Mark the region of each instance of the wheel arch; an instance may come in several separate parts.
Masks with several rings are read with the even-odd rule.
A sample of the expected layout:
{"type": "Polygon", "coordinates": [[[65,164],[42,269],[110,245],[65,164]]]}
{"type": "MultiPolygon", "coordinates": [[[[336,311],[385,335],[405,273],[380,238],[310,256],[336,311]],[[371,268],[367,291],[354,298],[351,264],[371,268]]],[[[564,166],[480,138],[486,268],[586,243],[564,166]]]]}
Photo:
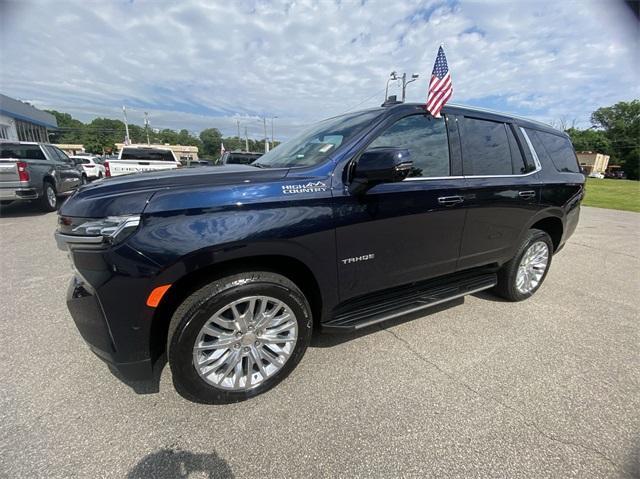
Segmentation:
{"type": "Polygon", "coordinates": [[[318,280],[309,266],[300,260],[290,256],[280,255],[261,255],[227,260],[207,265],[186,274],[173,283],[154,312],[152,319],[149,348],[152,360],[156,361],[165,352],[169,327],[174,312],[187,296],[206,284],[226,276],[248,271],[267,271],[283,275],[296,284],[303,292],[310,304],[315,325],[319,325],[323,312],[323,298],[318,280]]]}
{"type": "Polygon", "coordinates": [[[554,249],[554,253],[558,251],[561,245],[564,229],[563,221],[558,216],[548,216],[538,220],[531,225],[529,229],[538,229],[546,232],[551,238],[554,249]]]}
{"type": "Polygon", "coordinates": [[[42,177],[42,181],[40,183],[40,190],[39,194],[44,196],[44,185],[45,183],[49,183],[53,186],[55,191],[59,194],[59,189],[56,181],[54,177],[54,176],[49,173],[47,173],[42,177]]]}

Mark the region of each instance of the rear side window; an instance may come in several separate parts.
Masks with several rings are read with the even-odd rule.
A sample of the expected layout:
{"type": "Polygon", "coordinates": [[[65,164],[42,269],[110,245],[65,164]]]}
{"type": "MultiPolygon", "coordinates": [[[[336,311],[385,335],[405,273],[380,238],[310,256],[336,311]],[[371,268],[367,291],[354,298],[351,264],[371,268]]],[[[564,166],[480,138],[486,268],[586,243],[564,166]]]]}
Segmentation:
{"type": "Polygon", "coordinates": [[[464,117],[461,122],[462,126],[461,132],[462,136],[462,150],[464,161],[464,172],[465,176],[504,175],[514,174],[511,157],[511,152],[507,135],[506,125],[504,123],[464,117]]]}
{"type": "Polygon", "coordinates": [[[121,159],[133,159],[137,160],[160,161],[167,161],[176,162],[170,150],[151,149],[143,148],[123,148],[121,159]]]}
{"type": "MultiPolygon", "coordinates": [[[[571,143],[568,138],[561,136],[539,131],[533,132],[539,139],[538,144],[533,143],[537,153],[540,155],[538,149],[542,146],[552,161],[557,170],[561,172],[571,172],[578,173],[580,172],[577,159],[571,143]]],[[[527,134],[531,135],[532,130],[527,130],[527,134]]]]}
{"type": "Polygon", "coordinates": [[[45,156],[39,146],[35,145],[5,144],[7,143],[0,143],[0,158],[7,159],[11,158],[12,159],[26,160],[30,159],[37,160],[46,160],[45,156]]]}
{"type": "Polygon", "coordinates": [[[444,118],[435,119],[430,116],[422,115],[413,115],[399,120],[387,129],[370,144],[368,149],[383,147],[396,147],[408,149],[413,166],[410,177],[441,177],[450,175],[450,167],[448,139],[444,118]]]}

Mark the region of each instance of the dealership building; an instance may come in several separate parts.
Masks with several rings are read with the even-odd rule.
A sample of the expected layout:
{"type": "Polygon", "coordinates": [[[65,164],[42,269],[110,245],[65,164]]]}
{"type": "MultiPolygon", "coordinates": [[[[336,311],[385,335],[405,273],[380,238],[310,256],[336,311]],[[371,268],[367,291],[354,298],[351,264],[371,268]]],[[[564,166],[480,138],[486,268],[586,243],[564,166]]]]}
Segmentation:
{"type": "Polygon", "coordinates": [[[44,111],[38,109],[27,103],[13,99],[4,95],[0,94],[0,140],[44,142],[49,142],[48,133],[48,129],[57,129],[57,121],[54,116],[44,111]]]}

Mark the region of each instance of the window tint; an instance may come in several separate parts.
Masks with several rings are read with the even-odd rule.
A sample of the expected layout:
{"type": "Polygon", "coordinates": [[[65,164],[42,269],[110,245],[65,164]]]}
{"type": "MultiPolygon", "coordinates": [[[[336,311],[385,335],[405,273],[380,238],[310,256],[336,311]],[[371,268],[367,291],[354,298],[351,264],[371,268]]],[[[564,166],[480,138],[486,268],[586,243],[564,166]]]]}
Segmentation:
{"type": "Polygon", "coordinates": [[[529,169],[525,163],[520,147],[512,130],[509,125],[505,125],[511,154],[512,164],[512,170],[514,174],[523,174],[529,171],[533,171],[535,167],[529,169]]]}
{"type": "Polygon", "coordinates": [[[125,160],[126,159],[146,160],[153,161],[169,161],[176,162],[170,150],[142,148],[131,148],[125,147],[122,152],[121,159],[125,160]]]}
{"type": "Polygon", "coordinates": [[[462,118],[462,149],[464,161],[464,174],[468,176],[475,175],[509,175],[513,174],[511,155],[505,123],[469,118],[462,118]]]}
{"type": "MultiPolygon", "coordinates": [[[[551,160],[558,171],[563,172],[580,172],[576,156],[571,143],[568,138],[540,131],[535,132],[551,160]]],[[[534,145],[539,155],[538,146],[534,145]]]]}
{"type": "Polygon", "coordinates": [[[44,154],[38,145],[25,145],[5,143],[0,143],[0,158],[9,159],[7,158],[25,160],[29,159],[42,160],[46,160],[44,154]]]}
{"type": "Polygon", "coordinates": [[[414,164],[409,177],[433,177],[450,176],[450,167],[448,141],[445,122],[443,118],[437,119],[424,115],[413,115],[399,120],[386,130],[370,144],[369,149],[380,147],[392,147],[407,148],[410,153],[410,158],[414,164]]]}

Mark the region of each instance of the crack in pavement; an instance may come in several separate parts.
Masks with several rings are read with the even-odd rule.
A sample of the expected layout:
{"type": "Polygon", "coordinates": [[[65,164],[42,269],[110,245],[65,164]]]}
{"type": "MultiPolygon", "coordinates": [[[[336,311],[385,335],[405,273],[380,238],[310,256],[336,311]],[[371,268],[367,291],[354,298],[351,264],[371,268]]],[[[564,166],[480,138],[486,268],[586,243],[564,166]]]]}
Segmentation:
{"type": "Polygon", "coordinates": [[[394,332],[378,324],[381,331],[387,332],[404,345],[406,349],[419,359],[433,367],[441,373],[476,396],[487,401],[493,401],[502,407],[511,411],[520,417],[521,421],[526,425],[534,429],[538,434],[547,439],[564,445],[577,447],[596,454],[606,461],[618,471],[629,474],[625,467],[618,464],[602,452],[596,449],[583,444],[561,439],[543,431],[538,424],[528,419],[523,412],[514,407],[507,404],[492,396],[488,396],[483,394],[438,365],[413,348],[409,342],[394,332]]]}

